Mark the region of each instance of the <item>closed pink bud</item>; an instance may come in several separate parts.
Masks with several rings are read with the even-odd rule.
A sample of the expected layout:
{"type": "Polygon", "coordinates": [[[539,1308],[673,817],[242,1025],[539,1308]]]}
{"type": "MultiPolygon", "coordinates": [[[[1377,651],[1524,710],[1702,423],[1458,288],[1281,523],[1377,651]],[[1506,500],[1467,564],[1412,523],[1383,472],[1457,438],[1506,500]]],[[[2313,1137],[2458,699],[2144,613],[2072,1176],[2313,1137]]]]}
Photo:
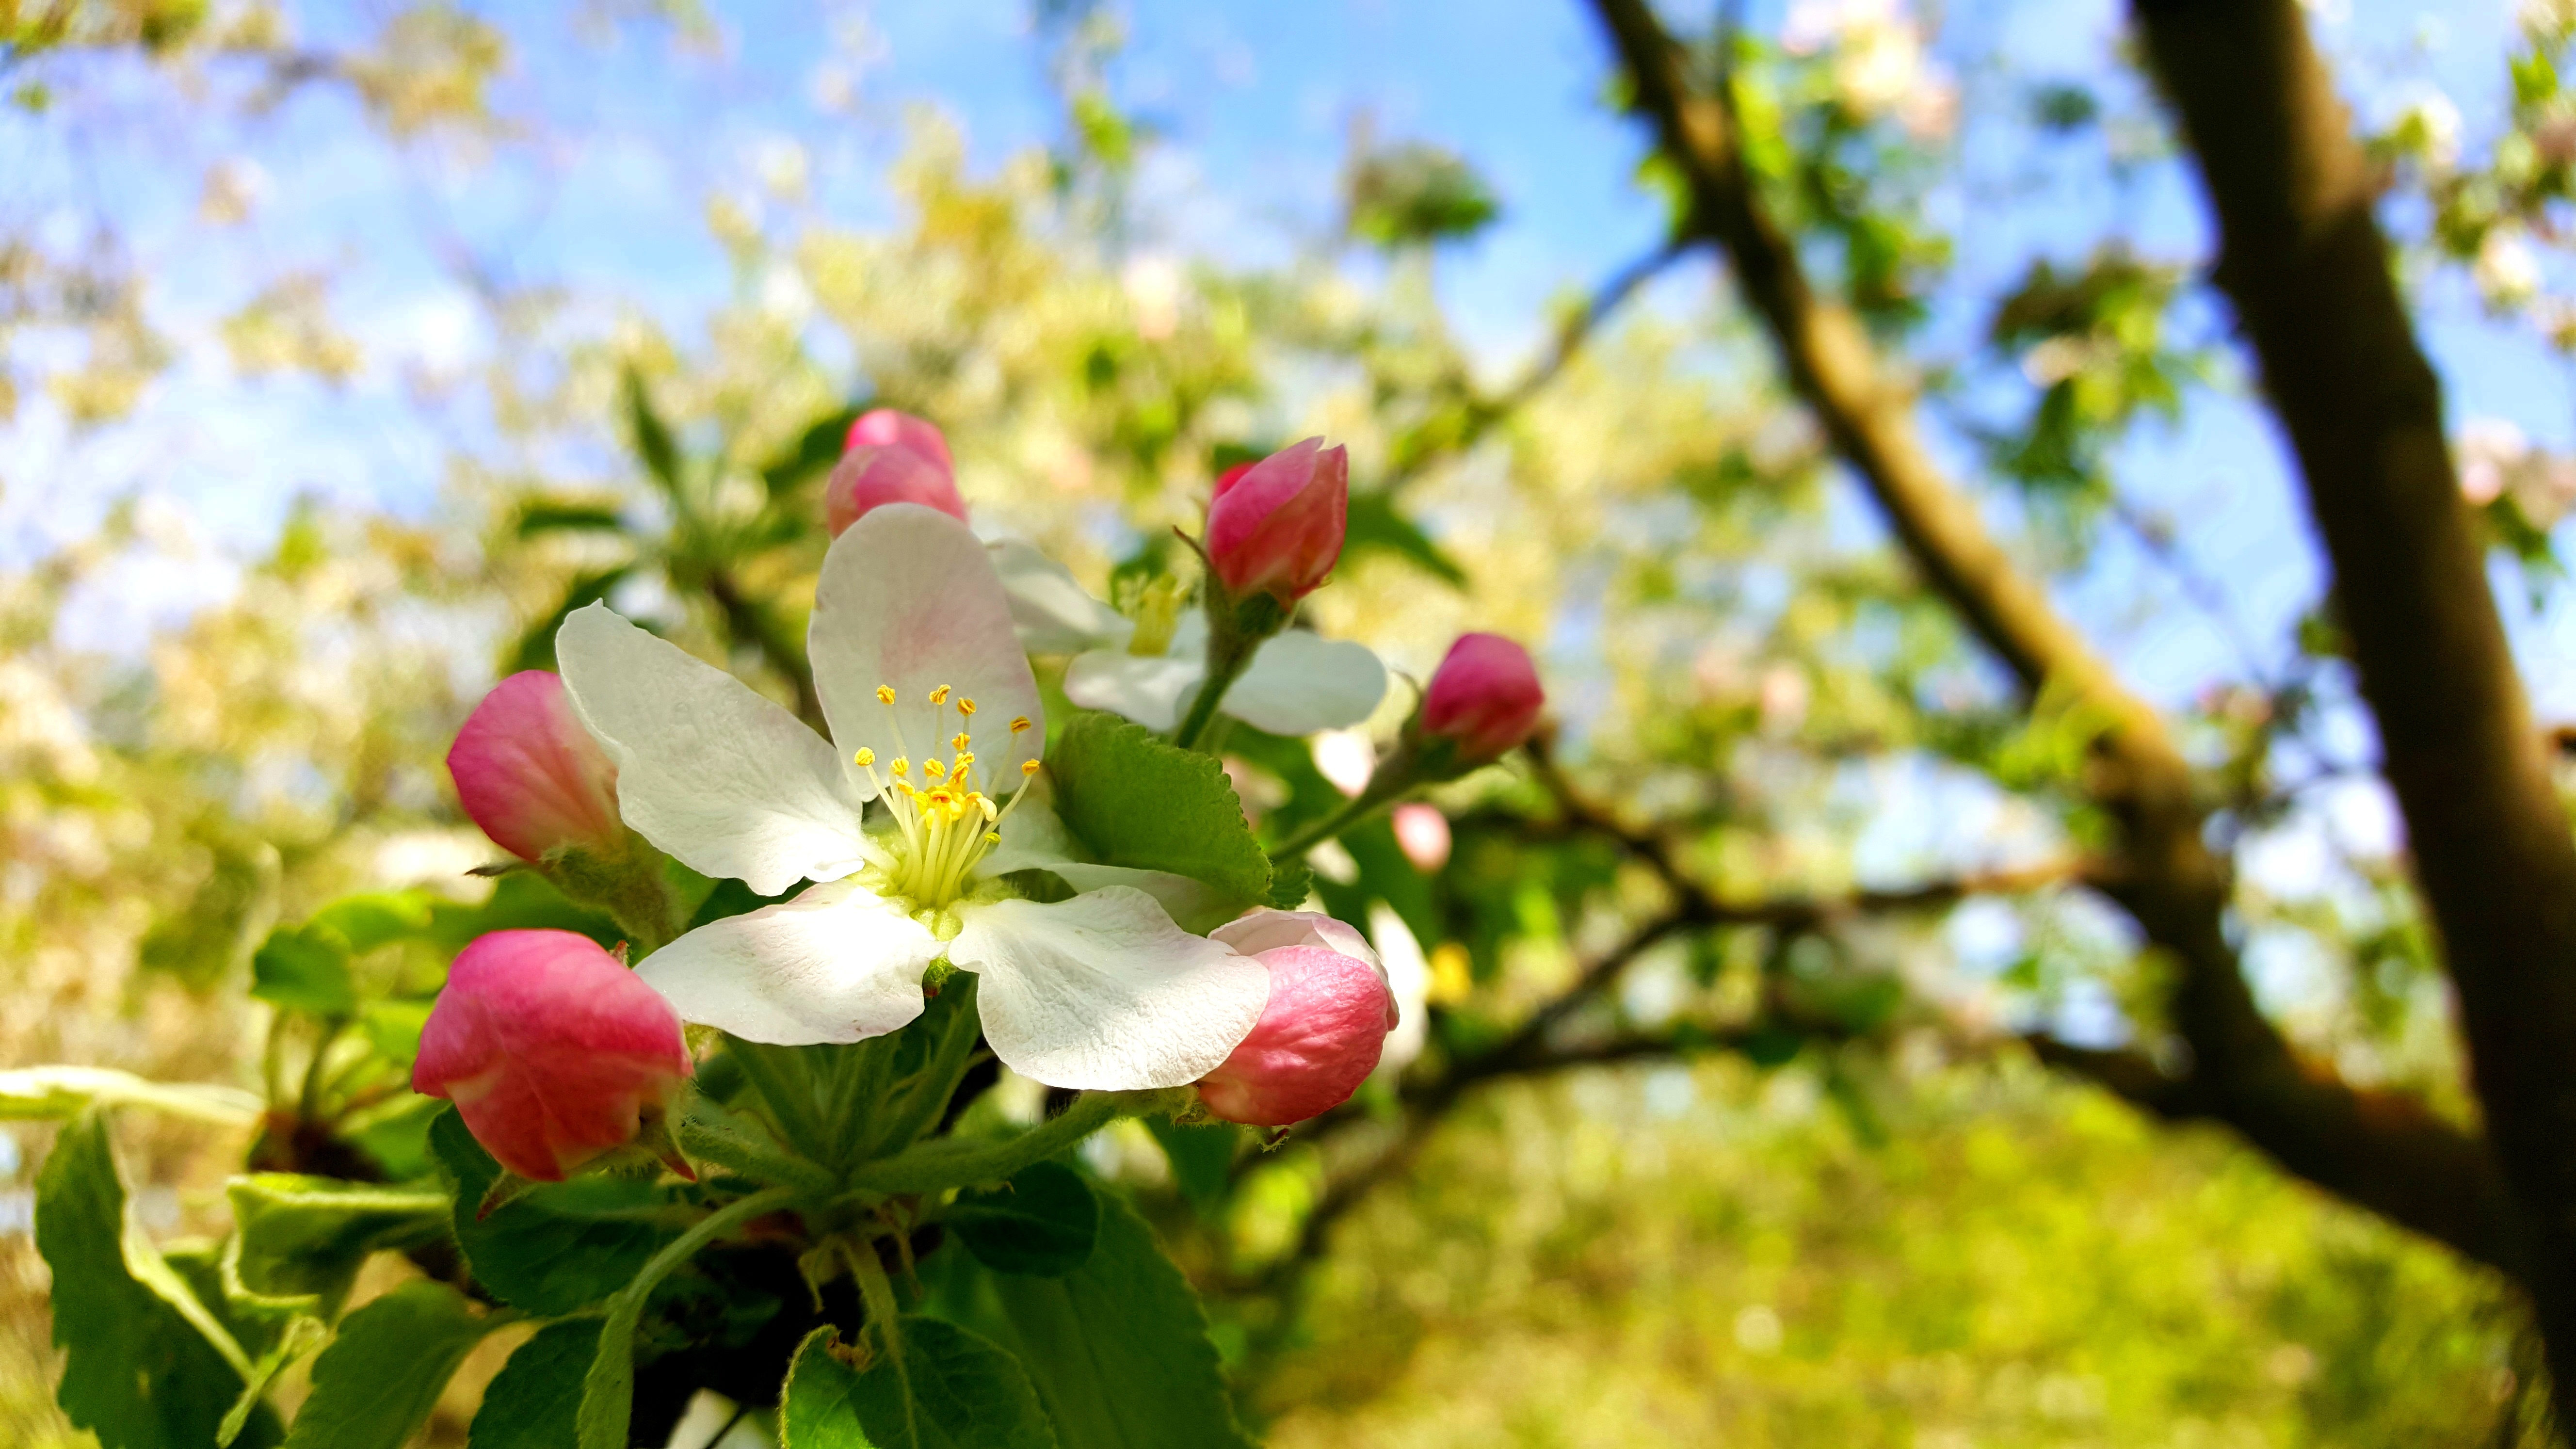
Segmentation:
{"type": "Polygon", "coordinates": [[[1376,1067],[1396,1014],[1392,995],[1373,963],[1320,946],[1288,945],[1262,951],[1256,957],[1270,972],[1270,997],[1259,1021],[1227,1060],[1198,1084],[1201,1103],[1219,1119],[1261,1126],[1284,1126],[1312,1118],[1345,1102],[1376,1067]]]}
{"type": "Polygon", "coordinates": [[[446,759],[462,808],[496,844],[533,863],[554,847],[571,844],[612,851],[624,841],[615,791],[616,767],[577,718],[559,675],[534,669],[510,676],[488,693],[460,729],[446,759]]]}
{"type": "Polygon", "coordinates": [[[968,513],[943,456],[937,459],[902,444],[862,445],[845,454],[826,482],[825,502],[827,530],[834,538],[871,510],[887,504],[905,502],[927,505],[964,521],[968,513]]]}
{"type": "Polygon", "coordinates": [[[943,473],[953,473],[953,461],[941,429],[927,420],[892,409],[879,408],[868,411],[854,421],[845,438],[844,453],[871,446],[901,446],[919,454],[935,463],[943,473]]]}
{"type": "Polygon", "coordinates": [[[589,938],[561,930],[504,930],[483,935],[458,955],[423,1032],[411,1080],[415,1092],[453,1100],[472,1135],[504,1166],[530,1180],[561,1181],[570,1171],[639,1136],[645,1113],[662,1114],[692,1071],[679,1017],[670,1003],[589,938]]]}
{"type": "Polygon", "coordinates": [[[1209,511],[1206,546],[1214,572],[1229,593],[1239,596],[1265,592],[1288,604],[1323,584],[1339,560],[1344,544],[1348,502],[1348,462],[1344,447],[1323,448],[1321,438],[1310,438],[1220,480],[1209,511]]]}
{"type": "Polygon", "coordinates": [[[1452,833],[1445,815],[1435,806],[1420,801],[1397,805],[1391,814],[1391,825],[1400,850],[1416,868],[1426,873],[1438,872],[1449,859],[1452,848],[1452,833]]]}
{"type": "Polygon", "coordinates": [[[1495,759],[1524,742],[1535,729],[1546,698],[1529,653],[1517,643],[1493,634],[1471,633],[1459,637],[1436,670],[1426,691],[1421,714],[1422,729],[1429,735],[1454,741],[1463,759],[1479,761],[1495,759]]]}

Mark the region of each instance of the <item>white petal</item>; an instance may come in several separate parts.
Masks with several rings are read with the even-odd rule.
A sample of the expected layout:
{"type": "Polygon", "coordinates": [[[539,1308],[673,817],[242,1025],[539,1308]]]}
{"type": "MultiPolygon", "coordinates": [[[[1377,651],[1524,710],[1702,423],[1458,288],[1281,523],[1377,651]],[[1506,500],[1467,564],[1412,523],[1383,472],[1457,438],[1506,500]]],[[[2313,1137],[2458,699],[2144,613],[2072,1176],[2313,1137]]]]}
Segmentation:
{"type": "Polygon", "coordinates": [[[792,900],[699,927],[647,958],[636,967],[636,975],[667,997],[686,1021],[715,1026],[743,1039],[776,1044],[847,1043],[897,1030],[922,1013],[922,971],[943,949],[933,934],[893,904],[849,882],[813,887],[792,900]]]}
{"type": "Polygon", "coordinates": [[[761,894],[777,894],[801,879],[831,880],[856,870],[864,857],[859,807],[866,797],[843,773],[833,747],[782,708],[734,678],[594,603],[570,616],[557,634],[557,655],[566,687],[581,719],[618,767],[617,792],[622,818],[654,844],[704,875],[742,879],[761,894]]]}
{"type": "Polygon", "coordinates": [[[1357,723],[1373,713],[1387,690],[1386,669],[1370,649],[1354,642],[1328,639],[1306,630],[1289,630],[1265,642],[1223,701],[1223,711],[1274,735],[1301,736],[1357,723]]]}
{"type": "Polygon", "coordinates": [[[819,692],[841,754],[872,748],[882,770],[895,756],[945,756],[961,726],[971,735],[983,779],[1018,783],[1017,764],[1037,757],[1045,732],[1037,688],[1013,627],[1010,605],[984,548],[963,522],[921,504],[890,504],[870,511],[832,543],[821,573],[807,642],[819,692]],[[953,689],[944,706],[931,706],[927,696],[942,684],[953,689]],[[874,695],[879,684],[893,688],[898,700],[891,710],[874,695]],[[1007,727],[1014,717],[1027,717],[1035,727],[1015,737],[1007,727]],[[971,721],[962,720],[956,704],[972,699],[978,708],[971,721]]]}
{"type": "Polygon", "coordinates": [[[1098,648],[1122,648],[1132,633],[1134,625],[1105,603],[1090,595],[1061,564],[1031,545],[1017,540],[1003,540],[986,546],[1009,600],[1012,617],[1023,649],[1030,654],[1063,654],[1098,648]]]}
{"type": "Polygon", "coordinates": [[[1209,932],[1210,936],[1249,956],[1282,947],[1299,946],[1320,947],[1365,961],[1385,977],[1387,969],[1374,948],[1358,929],[1323,912],[1261,909],[1209,932]]]}
{"type": "Polygon", "coordinates": [[[1150,895],[1114,886],[1050,905],[1012,899],[966,909],[947,956],[957,966],[980,973],[978,1001],[987,1040],[1003,1062],[1024,1076],[1061,1088],[1125,1090],[1176,1086],[1197,1080],[1223,1062],[1257,1022],[1269,994],[1267,969],[1221,944],[1180,931],[1150,895]]]}
{"type": "Polygon", "coordinates": [[[1370,930],[1383,961],[1382,969],[1398,1009],[1398,1023],[1385,1040],[1375,1077],[1392,1078],[1423,1052],[1427,1038],[1427,996],[1431,975],[1423,949],[1399,913],[1382,901],[1371,905],[1370,930]]]}
{"type": "Polygon", "coordinates": [[[1078,892],[1090,892],[1113,886],[1131,887],[1153,896],[1173,921],[1187,931],[1210,931],[1235,917],[1243,907],[1240,899],[1194,878],[1165,871],[1068,861],[1045,866],[1078,892]]]}
{"type": "Polygon", "coordinates": [[[1068,667],[1063,686],[1067,698],[1081,706],[1116,713],[1156,731],[1169,730],[1177,723],[1182,700],[1194,693],[1205,672],[1201,653],[1137,656],[1120,651],[1095,651],[1076,656],[1068,667]]]}
{"type": "Polygon", "coordinates": [[[1012,806],[1009,815],[998,824],[1002,842],[977,865],[978,876],[994,876],[1031,868],[1052,869],[1075,858],[1071,836],[1051,807],[1042,778],[1027,788],[1036,793],[1012,806]]]}

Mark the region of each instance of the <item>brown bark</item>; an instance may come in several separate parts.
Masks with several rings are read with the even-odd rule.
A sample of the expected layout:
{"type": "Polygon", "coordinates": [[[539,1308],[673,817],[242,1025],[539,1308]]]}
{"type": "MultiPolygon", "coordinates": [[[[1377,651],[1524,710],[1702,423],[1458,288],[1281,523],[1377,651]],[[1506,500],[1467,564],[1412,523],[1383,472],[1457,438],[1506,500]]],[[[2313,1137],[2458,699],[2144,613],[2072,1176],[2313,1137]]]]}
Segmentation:
{"type": "Polygon", "coordinates": [[[2459,995],[2477,1090],[2496,1154],[2533,1230],[2528,1282],[2539,1305],[2563,1414],[2576,1405],[2576,981],[2576,851],[2487,582],[2481,548],[2444,443],[2439,382],[2418,347],[2372,210],[2378,185],[2292,0],[2139,4],[2149,60],[2182,124],[2221,226],[2216,277],[2260,363],[2265,388],[2297,454],[2312,514],[2333,563],[2338,607],[2381,738],[2382,764],[2407,821],[2413,865],[2459,995]]]}
{"type": "Polygon", "coordinates": [[[2292,1173],[2497,1267],[2519,1272],[2526,1256],[2517,1214],[2483,1143],[2403,1095],[2353,1089],[2320,1064],[2303,1061],[2256,1006],[2223,925],[2232,887],[2228,864],[2205,847],[2195,781],[2155,710],[2136,697],[1990,535],[1972,498],[1944,476],[1922,443],[1910,390],[1882,368],[1856,316],[1809,285],[1793,241],[1771,217],[1739,151],[1729,96],[1693,93],[1678,51],[1644,0],[1591,0],[1626,72],[1631,104],[1690,187],[1691,227],[1726,250],[1740,294],[1766,328],[1787,377],[1928,582],[2032,692],[2079,704],[2105,723],[2084,786],[2123,829],[2099,887],[2128,910],[2176,969],[2170,1017],[2191,1058],[2180,1080],[2150,1082],[2132,1070],[2144,1060],[2060,1051],[2051,1058],[2157,1110],[2222,1120],[2292,1173]]]}

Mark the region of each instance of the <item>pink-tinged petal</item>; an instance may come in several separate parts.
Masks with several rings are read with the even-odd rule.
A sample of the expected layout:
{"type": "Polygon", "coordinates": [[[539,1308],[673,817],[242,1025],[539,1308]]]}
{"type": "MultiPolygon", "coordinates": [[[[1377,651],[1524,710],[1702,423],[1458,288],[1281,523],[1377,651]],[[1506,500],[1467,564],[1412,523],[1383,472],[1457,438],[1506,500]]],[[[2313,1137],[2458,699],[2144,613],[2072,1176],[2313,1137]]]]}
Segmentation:
{"type": "Polygon", "coordinates": [[[1384,978],[1384,970],[1378,954],[1360,930],[1326,913],[1259,908],[1209,932],[1210,938],[1230,946],[1242,955],[1255,956],[1286,947],[1307,947],[1328,950],[1363,961],[1384,978]]]}
{"type": "Polygon", "coordinates": [[[843,457],[832,472],[825,491],[826,524],[830,536],[837,537],[860,518],[880,507],[895,503],[916,503],[937,509],[962,521],[967,518],[966,506],[947,467],[913,449],[897,445],[857,447],[843,457]]]}
{"type": "Polygon", "coordinates": [[[666,1108],[692,1070],[678,1015],[669,1003],[588,938],[559,930],[508,930],[483,935],[460,953],[424,1029],[412,1079],[414,1091],[453,1100],[473,1136],[504,1166],[531,1180],[559,1181],[570,1171],[637,1136],[643,1110],[666,1108]]]}
{"type": "Polygon", "coordinates": [[[1289,603],[1321,585],[1337,563],[1344,545],[1348,500],[1348,461],[1344,447],[1323,448],[1321,438],[1309,438],[1269,457],[1220,486],[1210,505],[1205,545],[1215,574],[1231,594],[1269,593],[1289,603]]]}
{"type": "Polygon", "coordinates": [[[1495,759],[1524,742],[1536,728],[1546,697],[1528,651],[1509,639],[1486,633],[1469,633],[1457,639],[1427,686],[1420,721],[1426,734],[1455,741],[1463,758],[1471,760],[1495,759]]]}
{"type": "Polygon", "coordinates": [[[745,1040],[777,1044],[847,1043],[899,1030],[923,1011],[922,976],[943,945],[902,908],[845,880],[810,888],[791,900],[701,926],[649,956],[635,968],[638,978],[666,996],[686,1020],[722,1029],[745,1040]]]}
{"type": "Polygon", "coordinates": [[[910,450],[933,462],[944,473],[953,473],[953,460],[941,428],[927,420],[893,409],[880,408],[868,411],[854,421],[845,438],[844,454],[863,447],[899,446],[910,450]]]}
{"type": "Polygon", "coordinates": [[[1446,816],[1435,806],[1419,801],[1396,806],[1391,817],[1391,824],[1401,851],[1416,868],[1426,873],[1437,873],[1448,862],[1452,848],[1452,833],[1446,816]]]}
{"type": "Polygon", "coordinates": [[[1270,998],[1257,1024],[1225,1062],[1199,1083],[1200,1099],[1210,1112],[1225,1120],[1264,1126],[1283,1126],[1309,1119],[1345,1102],[1378,1064],[1390,1023],[1392,996],[1372,963],[1316,946],[1283,946],[1264,951],[1256,958],[1270,973],[1270,998]]]}
{"type": "Polygon", "coordinates": [[[623,839],[615,794],[616,766],[581,723],[558,675],[534,669],[510,676],[494,688],[465,721],[446,758],[463,809],[494,842],[525,860],[535,861],[556,846],[581,845],[606,851],[623,839]]]}
{"type": "Polygon", "coordinates": [[[1247,461],[1234,464],[1222,471],[1216,479],[1212,496],[1216,498],[1222,497],[1258,465],[1258,461],[1247,461]]]}
{"type": "Polygon", "coordinates": [[[1019,762],[1037,758],[1045,733],[1037,685],[1019,641],[1008,599],[986,548],[961,521],[930,508],[896,503],[872,512],[832,543],[820,575],[809,631],[809,655],[834,741],[844,760],[863,747],[873,750],[880,772],[897,756],[948,758],[950,739],[962,730],[971,736],[979,780],[1000,783],[1000,794],[1020,787],[1019,762]],[[891,708],[877,698],[879,685],[895,692],[891,708]],[[971,720],[958,712],[964,699],[976,704],[971,720]],[[950,689],[941,705],[929,701],[941,685],[950,689]],[[1018,717],[1031,726],[1015,735],[1009,726],[1018,717]]]}

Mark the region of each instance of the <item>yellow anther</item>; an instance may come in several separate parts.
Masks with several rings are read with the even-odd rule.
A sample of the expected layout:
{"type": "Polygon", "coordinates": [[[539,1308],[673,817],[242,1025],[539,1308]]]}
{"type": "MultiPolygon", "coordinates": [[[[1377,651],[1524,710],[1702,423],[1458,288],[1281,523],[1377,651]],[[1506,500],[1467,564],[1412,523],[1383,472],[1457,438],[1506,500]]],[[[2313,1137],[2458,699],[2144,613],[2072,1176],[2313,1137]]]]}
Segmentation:
{"type": "Polygon", "coordinates": [[[930,703],[935,706],[945,705],[951,691],[951,686],[943,685],[931,691],[928,697],[930,703]]]}
{"type": "Polygon", "coordinates": [[[892,705],[898,696],[891,686],[880,684],[875,691],[876,696],[881,704],[892,705]]]}
{"type": "Polygon", "coordinates": [[[1033,776],[1038,772],[1040,765],[1038,761],[1031,760],[1022,762],[1021,769],[1024,776],[1033,776]]]}
{"type": "Polygon", "coordinates": [[[975,761],[976,757],[972,751],[962,751],[955,758],[953,768],[961,774],[971,768],[975,761]]]}
{"type": "Polygon", "coordinates": [[[986,846],[999,846],[1001,839],[997,832],[987,831],[982,838],[986,846]]]}
{"type": "Polygon", "coordinates": [[[979,793],[972,796],[971,800],[982,812],[988,823],[997,820],[998,816],[997,808],[991,800],[979,793]]]}
{"type": "Polygon", "coordinates": [[[898,756],[890,764],[891,774],[900,779],[909,773],[909,762],[907,758],[898,756]]]}
{"type": "Polygon", "coordinates": [[[854,763],[863,768],[869,767],[874,764],[875,758],[873,750],[867,747],[860,747],[853,756],[854,763]]]}
{"type": "Polygon", "coordinates": [[[939,761],[934,759],[924,761],[923,768],[926,775],[934,780],[946,778],[947,768],[939,761]]]}
{"type": "Polygon", "coordinates": [[[971,743],[971,736],[963,731],[952,737],[950,743],[952,749],[960,752],[968,750],[971,743]]]}
{"type": "Polygon", "coordinates": [[[961,698],[958,705],[958,709],[962,716],[971,717],[976,711],[977,706],[971,698],[961,698]]]}
{"type": "Polygon", "coordinates": [[[1032,721],[1025,715],[1012,720],[1009,727],[1012,733],[1016,735],[1032,728],[1032,721]]]}

